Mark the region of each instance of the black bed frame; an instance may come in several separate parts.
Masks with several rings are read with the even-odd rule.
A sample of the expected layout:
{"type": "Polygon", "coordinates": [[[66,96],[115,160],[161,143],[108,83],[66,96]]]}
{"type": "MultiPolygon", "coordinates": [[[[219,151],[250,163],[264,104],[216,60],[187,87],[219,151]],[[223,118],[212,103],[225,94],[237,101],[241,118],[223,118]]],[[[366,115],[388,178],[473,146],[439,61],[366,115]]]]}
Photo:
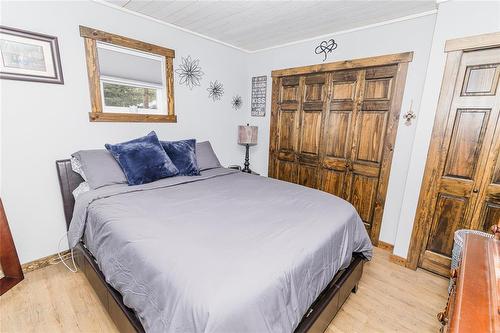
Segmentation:
{"type": "MultiPolygon", "coordinates": [[[[364,258],[362,254],[354,253],[352,261],[346,269],[339,271],[310,307],[293,333],[315,333],[324,332],[350,294],[357,291],[357,287],[363,271],[364,258]]],[[[79,268],[85,275],[120,332],[144,332],[144,329],[134,311],[124,305],[121,294],[106,282],[103,274],[100,270],[93,256],[81,241],[74,249],[75,260],[79,268]]],[[[71,170],[70,159],[56,161],[57,170],[64,208],[67,229],[72,218],[75,201],[72,192],[83,180],[80,175],[71,170]]]]}

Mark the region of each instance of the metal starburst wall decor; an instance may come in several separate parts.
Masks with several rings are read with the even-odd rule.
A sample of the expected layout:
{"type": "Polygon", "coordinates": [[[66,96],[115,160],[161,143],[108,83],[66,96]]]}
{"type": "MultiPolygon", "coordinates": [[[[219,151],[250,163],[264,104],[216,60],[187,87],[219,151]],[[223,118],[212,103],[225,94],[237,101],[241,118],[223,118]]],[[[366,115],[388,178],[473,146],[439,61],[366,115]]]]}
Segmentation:
{"type": "Polygon", "coordinates": [[[204,74],[201,69],[199,65],[199,59],[191,59],[191,55],[186,58],[182,57],[182,61],[177,70],[175,71],[178,75],[180,79],[180,84],[188,87],[192,89],[196,86],[200,86],[200,81],[204,74]]]}
{"type": "Polygon", "coordinates": [[[207,89],[207,90],[209,93],[209,98],[210,98],[214,101],[220,100],[222,97],[224,93],[223,83],[217,81],[217,80],[215,81],[211,81],[209,86],[207,89]]]}
{"type": "Polygon", "coordinates": [[[231,103],[234,110],[239,110],[241,108],[243,101],[242,102],[242,97],[238,95],[235,95],[233,98],[231,103]]]}

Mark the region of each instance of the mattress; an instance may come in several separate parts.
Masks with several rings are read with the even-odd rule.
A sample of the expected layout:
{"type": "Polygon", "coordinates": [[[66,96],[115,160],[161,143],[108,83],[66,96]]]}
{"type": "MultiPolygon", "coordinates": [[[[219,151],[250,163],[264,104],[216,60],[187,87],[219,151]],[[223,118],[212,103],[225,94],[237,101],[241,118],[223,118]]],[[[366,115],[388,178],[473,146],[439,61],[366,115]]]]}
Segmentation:
{"type": "Polygon", "coordinates": [[[124,304],[134,310],[147,332],[293,332],[308,308],[339,270],[348,266],[353,252],[362,252],[367,259],[371,258],[372,246],[363,224],[354,208],[344,200],[320,191],[273,179],[251,175],[223,168],[204,171],[200,176],[169,178],[140,186],[112,185],[82,194],[77,199],[68,235],[70,246],[75,246],[83,237],[89,250],[94,256],[108,283],[123,295],[124,304]]]}

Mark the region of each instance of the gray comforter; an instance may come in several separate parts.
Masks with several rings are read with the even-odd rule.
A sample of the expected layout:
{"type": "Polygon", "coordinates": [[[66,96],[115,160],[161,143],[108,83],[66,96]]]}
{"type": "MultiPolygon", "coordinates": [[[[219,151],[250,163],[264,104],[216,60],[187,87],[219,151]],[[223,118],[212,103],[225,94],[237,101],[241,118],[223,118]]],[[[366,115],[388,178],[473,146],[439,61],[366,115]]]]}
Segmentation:
{"type": "Polygon", "coordinates": [[[293,332],[307,309],[326,286],[338,270],[348,266],[352,252],[362,252],[367,258],[371,258],[372,246],[361,220],[353,207],[344,200],[320,191],[268,178],[251,175],[222,168],[205,171],[201,176],[169,178],[140,186],[112,185],[82,194],[78,197],[68,236],[71,248],[82,238],[95,257],[108,283],[120,292],[126,305],[135,310],[147,332],[293,332]]]}

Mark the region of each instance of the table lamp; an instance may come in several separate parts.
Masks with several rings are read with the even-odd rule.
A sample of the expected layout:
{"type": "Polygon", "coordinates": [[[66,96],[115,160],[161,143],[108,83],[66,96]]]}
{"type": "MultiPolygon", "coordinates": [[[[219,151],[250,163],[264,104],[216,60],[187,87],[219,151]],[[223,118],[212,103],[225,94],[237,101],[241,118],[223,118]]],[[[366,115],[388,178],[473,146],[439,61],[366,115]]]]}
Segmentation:
{"type": "Polygon", "coordinates": [[[251,173],[252,172],[249,167],[250,163],[249,162],[249,146],[258,144],[257,143],[258,126],[251,126],[250,127],[248,123],[246,126],[242,125],[238,126],[238,144],[246,146],[246,148],[244,167],[241,172],[251,173]]]}

